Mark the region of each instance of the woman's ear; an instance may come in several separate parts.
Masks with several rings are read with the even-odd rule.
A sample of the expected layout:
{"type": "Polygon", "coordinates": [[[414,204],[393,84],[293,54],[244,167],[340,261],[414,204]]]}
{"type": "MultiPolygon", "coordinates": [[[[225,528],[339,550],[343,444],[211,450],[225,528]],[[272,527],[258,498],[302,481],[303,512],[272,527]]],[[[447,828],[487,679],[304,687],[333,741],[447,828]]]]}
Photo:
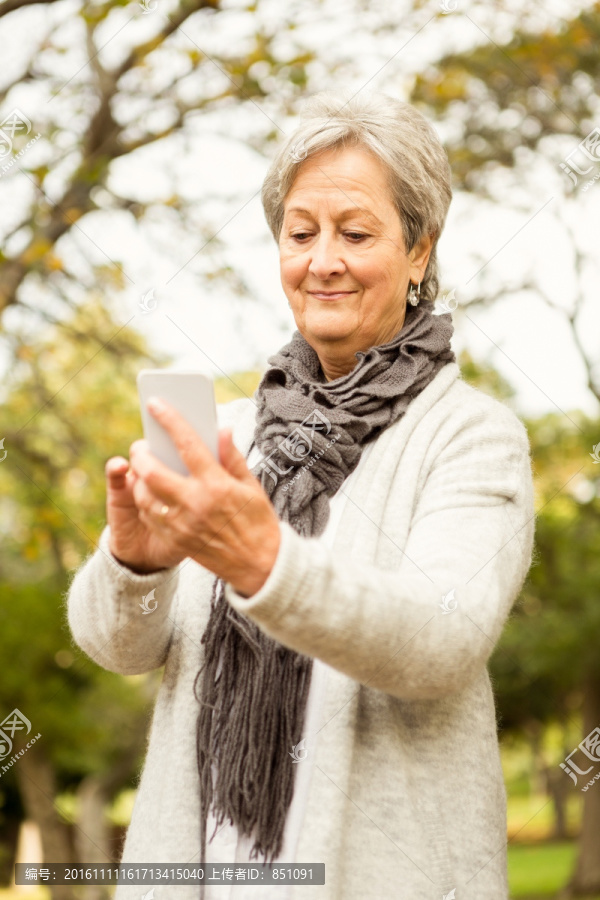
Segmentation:
{"type": "Polygon", "coordinates": [[[435,234],[424,234],[416,243],[408,254],[410,278],[411,282],[416,284],[422,282],[423,278],[435,240],[435,234]]]}

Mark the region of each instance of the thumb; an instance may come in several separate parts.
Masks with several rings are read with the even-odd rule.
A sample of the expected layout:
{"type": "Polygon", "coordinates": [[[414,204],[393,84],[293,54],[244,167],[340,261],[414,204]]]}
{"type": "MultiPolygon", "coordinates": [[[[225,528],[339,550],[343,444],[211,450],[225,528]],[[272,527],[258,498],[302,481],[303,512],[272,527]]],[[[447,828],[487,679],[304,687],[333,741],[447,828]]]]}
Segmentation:
{"type": "Polygon", "coordinates": [[[227,428],[219,430],[219,456],[221,464],[231,476],[241,481],[245,481],[249,479],[256,481],[248,467],[244,456],[234,444],[231,429],[227,428]]]}

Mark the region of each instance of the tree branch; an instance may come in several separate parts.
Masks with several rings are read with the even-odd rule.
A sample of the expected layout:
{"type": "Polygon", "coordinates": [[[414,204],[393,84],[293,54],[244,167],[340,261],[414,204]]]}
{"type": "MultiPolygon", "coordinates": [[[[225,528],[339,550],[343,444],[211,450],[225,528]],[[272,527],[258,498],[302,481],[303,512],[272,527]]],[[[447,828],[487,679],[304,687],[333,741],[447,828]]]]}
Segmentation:
{"type": "Polygon", "coordinates": [[[147,56],[163,43],[172,34],[194,13],[202,9],[211,9],[215,11],[219,9],[220,0],[183,0],[181,6],[168,20],[167,24],[156,36],[132,49],[129,54],[117,68],[112,70],[112,77],[117,81],[127,72],[141,64],[147,56]]]}

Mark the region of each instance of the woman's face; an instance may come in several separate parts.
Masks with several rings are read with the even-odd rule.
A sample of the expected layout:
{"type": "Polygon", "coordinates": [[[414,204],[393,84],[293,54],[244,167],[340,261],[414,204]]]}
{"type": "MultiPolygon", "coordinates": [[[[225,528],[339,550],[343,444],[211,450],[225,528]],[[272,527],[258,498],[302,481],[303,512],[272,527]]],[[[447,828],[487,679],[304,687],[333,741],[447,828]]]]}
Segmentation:
{"type": "Polygon", "coordinates": [[[328,150],[305,160],[284,202],[284,219],[279,242],[281,279],[299,331],[317,352],[326,376],[330,380],[351,371],[357,363],[354,353],[389,341],[403,326],[409,280],[419,284],[426,267],[432,241],[426,236],[407,255],[397,210],[393,204],[386,168],[374,155],[360,147],[328,150]]]}

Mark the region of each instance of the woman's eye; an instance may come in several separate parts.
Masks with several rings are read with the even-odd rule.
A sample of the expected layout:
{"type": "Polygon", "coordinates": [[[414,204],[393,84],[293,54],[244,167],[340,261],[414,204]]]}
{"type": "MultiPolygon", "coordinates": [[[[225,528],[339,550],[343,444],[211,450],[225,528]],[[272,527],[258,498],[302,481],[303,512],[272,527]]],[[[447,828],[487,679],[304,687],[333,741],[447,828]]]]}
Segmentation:
{"type": "MultiPolygon", "coordinates": [[[[345,232],[346,236],[350,238],[353,243],[357,243],[368,237],[366,234],[357,232],[345,232]]],[[[306,238],[311,236],[310,233],[302,232],[291,235],[292,238],[301,242],[306,238]]]]}

